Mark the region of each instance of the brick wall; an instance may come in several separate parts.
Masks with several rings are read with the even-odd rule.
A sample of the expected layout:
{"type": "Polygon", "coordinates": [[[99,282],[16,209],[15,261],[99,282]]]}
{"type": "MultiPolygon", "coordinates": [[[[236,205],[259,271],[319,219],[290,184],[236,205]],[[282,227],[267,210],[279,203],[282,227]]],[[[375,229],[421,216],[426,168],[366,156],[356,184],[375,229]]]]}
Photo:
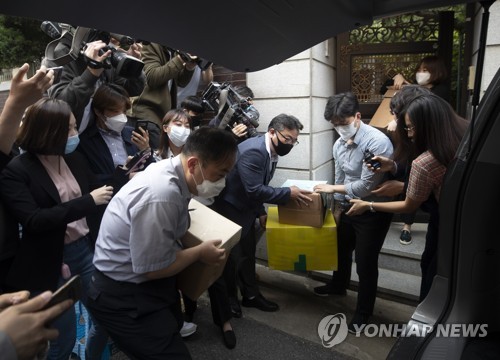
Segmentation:
{"type": "Polygon", "coordinates": [[[246,85],[246,73],[239,72],[235,72],[218,65],[214,65],[213,69],[214,75],[214,81],[219,83],[228,82],[233,86],[246,85]]]}

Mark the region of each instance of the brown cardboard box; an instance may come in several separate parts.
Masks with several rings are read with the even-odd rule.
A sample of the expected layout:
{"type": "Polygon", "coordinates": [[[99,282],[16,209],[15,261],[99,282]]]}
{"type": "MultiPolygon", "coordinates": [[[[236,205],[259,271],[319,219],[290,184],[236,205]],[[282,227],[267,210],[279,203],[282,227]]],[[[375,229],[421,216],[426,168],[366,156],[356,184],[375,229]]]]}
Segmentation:
{"type": "MultiPolygon", "coordinates": [[[[204,241],[221,239],[222,243],[220,247],[226,249],[226,260],[232,247],[240,240],[241,232],[241,227],[233,222],[207,207],[196,200],[192,199],[189,204],[191,223],[187,232],[181,240],[186,249],[197,245],[204,241]]],[[[177,275],[178,286],[181,291],[193,300],[196,300],[222,273],[226,261],[216,266],[210,265],[197,261],[186,268],[177,275]]]]}
{"type": "Polygon", "coordinates": [[[396,94],[397,90],[392,89],[388,89],[384,95],[384,97],[381,103],[377,109],[370,122],[369,121],[369,125],[379,128],[383,128],[387,127],[388,123],[394,119],[393,115],[391,115],[390,110],[390,102],[392,97],[396,94]]]}
{"type": "Polygon", "coordinates": [[[290,201],[285,205],[278,205],[278,211],[279,223],[285,224],[298,225],[317,227],[319,228],[323,226],[325,215],[325,207],[322,200],[321,194],[317,193],[312,193],[307,195],[312,198],[313,201],[308,206],[300,205],[295,201],[290,201]]]}

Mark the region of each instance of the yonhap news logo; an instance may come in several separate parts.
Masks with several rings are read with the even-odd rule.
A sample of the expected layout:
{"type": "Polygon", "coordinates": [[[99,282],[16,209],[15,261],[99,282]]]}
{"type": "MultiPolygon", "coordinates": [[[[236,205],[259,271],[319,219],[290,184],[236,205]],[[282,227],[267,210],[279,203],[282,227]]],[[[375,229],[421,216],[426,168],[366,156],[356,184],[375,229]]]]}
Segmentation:
{"type": "MultiPolygon", "coordinates": [[[[488,324],[439,324],[435,325],[421,324],[410,322],[410,324],[368,324],[360,329],[356,329],[356,334],[352,335],[358,337],[362,336],[369,337],[424,337],[433,332],[435,337],[459,337],[482,338],[488,335],[488,324]]],[[[329,315],[323,318],[318,325],[318,334],[324,347],[329,348],[341,343],[346,339],[348,332],[348,328],[345,314],[341,313],[333,315],[329,315]]]]}
{"type": "Polygon", "coordinates": [[[344,341],[348,334],[348,330],[345,313],[338,313],[334,315],[329,315],[323,318],[318,325],[318,334],[321,339],[323,347],[330,348],[344,341]]]}

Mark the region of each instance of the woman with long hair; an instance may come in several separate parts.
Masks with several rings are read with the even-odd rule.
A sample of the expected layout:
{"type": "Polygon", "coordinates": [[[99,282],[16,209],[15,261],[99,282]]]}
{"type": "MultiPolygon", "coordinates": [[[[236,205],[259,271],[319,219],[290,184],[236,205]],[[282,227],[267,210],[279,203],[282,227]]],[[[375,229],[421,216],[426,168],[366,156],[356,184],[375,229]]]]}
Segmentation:
{"type": "Polygon", "coordinates": [[[176,156],[180,153],[191,131],[191,119],[187,112],[181,109],[172,109],[166,113],[162,120],[162,124],[159,148],[154,153],[155,158],[157,161],[176,156]]]}
{"type": "Polygon", "coordinates": [[[396,163],[412,162],[405,199],[400,201],[386,202],[369,202],[356,199],[351,200],[352,206],[346,215],[357,215],[369,210],[373,212],[412,213],[425,203],[425,206],[430,215],[425,247],[421,260],[422,280],[420,296],[420,300],[424,299],[430,288],[433,278],[436,273],[436,256],[438,236],[439,216],[439,198],[444,176],[448,167],[454,158],[457,150],[467,126],[467,122],[456,114],[448,103],[438,96],[432,94],[416,95],[398,115],[396,144],[394,160],[379,156],[375,156],[372,160],[378,160],[381,164],[380,169],[371,169],[375,171],[389,171],[394,172],[398,169],[396,163]]]}

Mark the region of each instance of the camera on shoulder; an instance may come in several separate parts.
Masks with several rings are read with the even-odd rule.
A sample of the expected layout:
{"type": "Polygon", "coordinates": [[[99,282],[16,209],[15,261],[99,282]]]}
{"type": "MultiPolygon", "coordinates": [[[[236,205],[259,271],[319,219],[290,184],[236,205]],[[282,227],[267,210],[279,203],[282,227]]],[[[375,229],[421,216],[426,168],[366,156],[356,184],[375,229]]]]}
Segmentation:
{"type": "Polygon", "coordinates": [[[249,137],[259,136],[256,128],[260,125],[258,120],[260,115],[256,108],[251,104],[249,100],[241,96],[233,89],[229,83],[224,83],[220,84],[212,81],[202,95],[202,103],[206,110],[216,112],[220,122],[218,127],[223,129],[227,128],[231,129],[237,124],[243,124],[247,126],[247,132],[249,137]]]}

